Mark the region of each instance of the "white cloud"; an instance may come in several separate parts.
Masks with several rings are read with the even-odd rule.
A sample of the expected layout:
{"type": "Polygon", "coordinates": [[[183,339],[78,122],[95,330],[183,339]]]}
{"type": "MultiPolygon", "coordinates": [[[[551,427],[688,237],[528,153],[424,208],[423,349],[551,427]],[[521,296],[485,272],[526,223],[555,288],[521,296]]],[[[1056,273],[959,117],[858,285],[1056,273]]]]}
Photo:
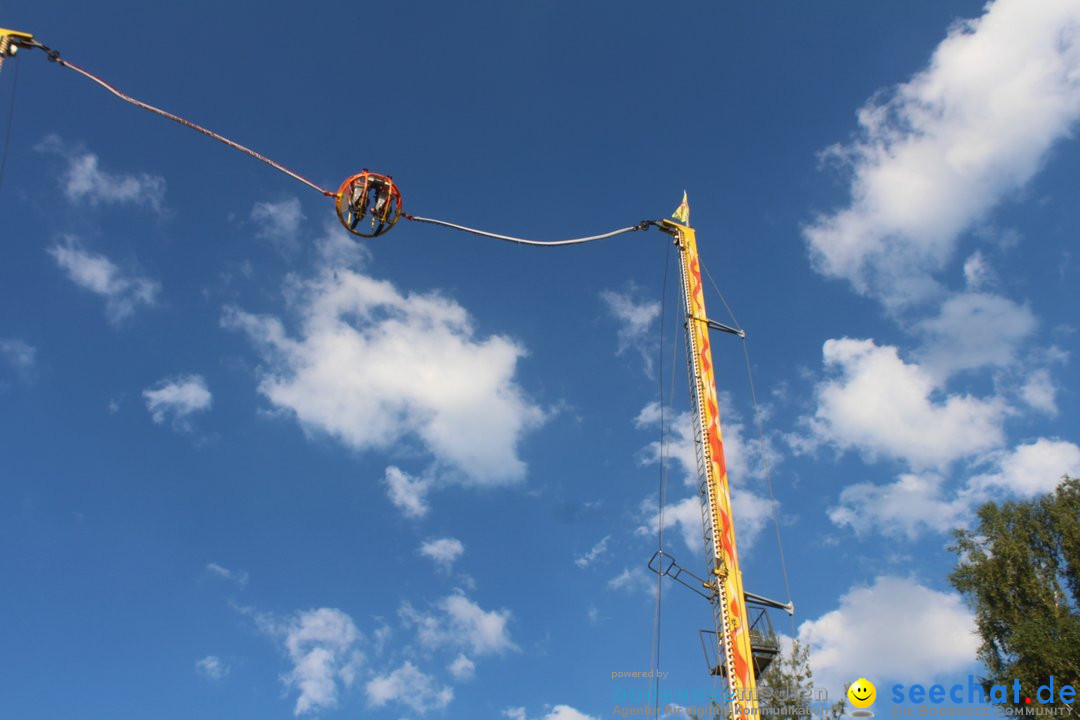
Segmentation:
{"type": "Polygon", "coordinates": [[[290,197],[278,202],[263,201],[255,202],[249,216],[250,220],[257,225],[255,236],[272,241],[280,247],[287,248],[293,248],[297,246],[300,227],[304,217],[299,199],[295,197],[290,197]]]}
{"type": "Polygon", "coordinates": [[[990,367],[1006,367],[1016,363],[1018,348],[1037,328],[1037,321],[1031,310],[1001,296],[981,293],[961,293],[950,298],[943,304],[939,316],[919,322],[915,328],[925,337],[923,347],[916,353],[921,366],[940,383],[955,372],[990,367]]]}
{"type": "Polygon", "coordinates": [[[233,571],[215,562],[211,562],[206,565],[207,571],[216,576],[235,583],[241,587],[245,587],[248,583],[249,577],[248,573],[243,571],[233,571]]]}
{"type": "Polygon", "coordinates": [[[1032,442],[1020,445],[1010,452],[999,452],[991,456],[996,469],[988,473],[977,475],[969,481],[969,491],[977,501],[991,493],[1007,492],[1025,498],[1052,491],[1060,482],[1062,475],[1080,476],[1080,448],[1075,443],[1054,439],[1040,438],[1032,442]]]}
{"type": "Polygon", "coordinates": [[[1056,401],[1057,388],[1052,379],[1047,369],[1039,369],[1031,372],[1021,389],[1021,397],[1028,406],[1051,416],[1056,416],[1058,412],[1056,401]]]}
{"type": "Polygon", "coordinates": [[[1070,442],[1041,438],[1008,451],[995,451],[980,459],[980,466],[990,466],[985,472],[969,475],[965,481],[950,488],[943,477],[933,473],[903,474],[893,483],[881,485],[865,482],[848,486],[841,492],[838,504],[829,510],[829,517],[837,525],[850,527],[859,535],[873,532],[888,536],[915,539],[927,531],[941,533],[968,526],[973,519],[978,505],[988,500],[1015,497],[1027,498],[1054,490],[1064,474],[1075,475],[1080,471],[1080,447],[1070,442]]]}
{"type": "Polygon", "coordinates": [[[281,640],[293,668],[281,677],[288,690],[295,690],[299,693],[294,709],[296,716],[336,707],[341,686],[347,688],[353,684],[365,658],[357,648],[362,636],[350,616],[338,609],[322,608],[297,613],[283,622],[267,616],[257,617],[261,630],[281,640]]]}
{"type": "Polygon", "coordinates": [[[442,538],[424,542],[419,549],[420,554],[433,560],[441,570],[448,571],[452,568],[453,564],[463,553],[465,548],[462,542],[455,538],[442,538]]]}
{"type": "MultiPolygon", "coordinates": [[[[594,716],[588,715],[568,705],[560,704],[552,707],[540,720],[599,720],[594,716]]],[[[503,716],[511,720],[528,720],[525,707],[511,707],[503,710],[503,716]]]]}
{"type": "Polygon", "coordinates": [[[575,558],[575,564],[580,568],[585,569],[597,559],[606,552],[610,535],[603,538],[599,541],[586,553],[575,558]]]}
{"type": "Polygon", "coordinates": [[[417,713],[424,714],[434,710],[443,710],[454,698],[453,688],[446,686],[439,686],[435,678],[420,671],[410,661],[405,661],[402,665],[387,675],[377,675],[367,683],[366,691],[369,704],[373,707],[382,707],[391,702],[399,703],[408,707],[417,713]]]}
{"type": "Polygon", "coordinates": [[[870,587],[853,586],[839,600],[839,607],[814,620],[803,622],[798,631],[799,640],[811,648],[810,664],[814,669],[816,684],[832,693],[841,693],[844,685],[859,677],[874,678],[875,682],[957,672],[974,664],[979,643],[972,616],[959,594],[938,592],[908,578],[879,576],[870,587]]]}
{"type": "Polygon", "coordinates": [[[965,504],[954,499],[946,499],[942,488],[943,480],[939,475],[928,474],[903,474],[894,484],[878,485],[868,482],[854,484],[844,488],[840,495],[838,505],[829,510],[829,518],[838,526],[849,526],[859,535],[874,532],[893,537],[903,536],[913,540],[927,530],[944,534],[963,524],[967,508],[965,504]]]}
{"type": "Polygon", "coordinates": [[[71,157],[63,181],[64,192],[69,200],[92,205],[122,204],[127,203],[148,207],[157,212],[161,212],[165,191],[165,179],[144,173],[136,175],[113,174],[101,169],[97,155],[88,152],[71,157]]]}
{"type": "Polygon", "coordinates": [[[390,466],[385,469],[384,481],[390,501],[407,517],[415,519],[423,517],[429,512],[430,507],[426,499],[433,482],[427,478],[416,478],[394,466],[390,466]]]}
{"type": "Polygon", "coordinates": [[[61,179],[61,187],[67,200],[93,206],[103,205],[130,204],[147,207],[160,214],[163,208],[166,183],[162,177],[145,173],[135,174],[112,173],[101,169],[99,157],[95,154],[67,144],[57,135],[51,133],[35,146],[36,151],[62,156],[68,164],[61,179]]]}
{"type": "Polygon", "coordinates": [[[656,574],[648,573],[640,567],[636,566],[632,568],[626,568],[619,574],[611,578],[607,583],[607,589],[621,591],[633,594],[651,594],[656,591],[656,574]]]}
{"type": "MultiPolygon", "coordinates": [[[[664,526],[668,531],[678,530],[687,548],[694,553],[699,553],[703,547],[702,507],[698,496],[690,496],[666,506],[663,517],[664,526]]],[[[635,532],[639,535],[657,535],[659,527],[660,515],[654,503],[646,524],[639,526],[635,532]]]]}
{"type": "Polygon", "coordinates": [[[367,246],[357,241],[357,238],[343,228],[336,218],[325,220],[323,227],[323,233],[321,237],[315,239],[314,243],[321,267],[331,268],[350,267],[357,268],[361,266],[367,261],[371,254],[367,246]]]}
{"type": "Polygon", "coordinates": [[[839,371],[838,377],[819,384],[816,391],[818,406],[814,416],[806,421],[810,429],[809,445],[828,443],[843,451],[858,450],[871,459],[883,456],[900,459],[915,469],[946,466],[956,460],[998,447],[1005,441],[1002,426],[1009,409],[1000,398],[980,399],[967,395],[948,395],[939,400],[932,377],[920,365],[904,363],[894,346],[878,346],[871,340],[845,338],[826,340],[823,349],[825,367],[839,371]]]}
{"type": "Polygon", "coordinates": [[[508,626],[512,613],[507,609],[486,611],[460,591],[440,599],[434,604],[435,612],[423,613],[415,609],[408,603],[404,603],[398,611],[404,625],[416,628],[418,640],[425,648],[444,647],[468,649],[475,657],[519,650],[509,634],[508,626]]]}
{"type": "Polygon", "coordinates": [[[740,553],[748,553],[755,545],[762,532],[772,520],[774,503],[767,498],[753,493],[743,487],[732,487],[731,492],[732,513],[734,517],[735,534],[738,539],[738,549],[740,553]]]}
{"type": "Polygon", "coordinates": [[[526,351],[506,336],[477,337],[466,309],[440,294],[402,294],[391,284],[348,270],[326,273],[298,287],[299,311],[302,319],[299,339],[290,338],[280,320],[227,307],[223,319],[224,326],[244,330],[259,346],[272,369],[260,382],[260,390],[274,406],[291,412],[307,431],[327,433],[355,450],[389,450],[416,439],[443,469],[460,473],[460,482],[490,485],[521,481],[527,468],[516,452],[521,436],[544,421],[544,411],[528,401],[514,379],[517,361],[526,351]]]}
{"type": "Polygon", "coordinates": [[[605,290],[599,294],[610,313],[618,323],[617,336],[617,353],[621,354],[633,348],[641,355],[647,374],[652,375],[654,343],[650,343],[647,336],[655,321],[660,317],[661,305],[659,301],[635,301],[632,292],[620,292],[605,290]]]}
{"type": "Polygon", "coordinates": [[[989,265],[981,251],[977,251],[968,257],[963,266],[963,272],[967,288],[971,291],[978,291],[988,286],[997,285],[997,276],[989,265]]]}
{"type": "MultiPolygon", "coordinates": [[[[0,362],[9,366],[17,377],[26,382],[30,382],[34,379],[37,351],[35,347],[18,338],[0,338],[0,362]]],[[[4,385],[0,383],[0,389],[4,385]]]]}
{"type": "Polygon", "coordinates": [[[460,681],[470,680],[475,675],[475,663],[463,654],[459,654],[448,667],[449,671],[454,678],[460,681]]]}
{"type": "Polygon", "coordinates": [[[851,164],[851,204],[814,222],[804,230],[816,266],[823,274],[849,280],[858,292],[876,296],[892,307],[925,297],[936,289],[932,276],[952,258],[957,236],[989,212],[994,205],[1034,177],[1055,141],[1068,136],[1080,114],[1080,6],[1071,0],[998,0],[987,5],[983,17],[954,25],[935,51],[928,67],[892,91],[875,96],[859,112],[860,137],[845,147],[832,147],[831,155],[851,164]]]}
{"type": "Polygon", "coordinates": [[[216,656],[209,655],[195,662],[195,667],[197,672],[207,678],[215,681],[220,680],[227,676],[231,669],[229,665],[216,656]]]}
{"type": "Polygon", "coordinates": [[[174,427],[181,430],[189,430],[188,419],[193,413],[206,411],[212,404],[212,397],[201,375],[185,375],[161,380],[156,386],[144,390],[142,394],[154,422],[160,424],[171,417],[174,427]]]}
{"type": "Polygon", "coordinates": [[[67,236],[62,244],[53,245],[47,251],[75,284],[104,298],[106,305],[106,314],[110,322],[117,323],[132,315],[140,305],[154,305],[161,288],[158,282],[140,275],[123,273],[118,266],[105,256],[87,251],[75,237],[67,236]]]}
{"type": "Polygon", "coordinates": [[[36,358],[36,348],[17,338],[0,338],[0,357],[8,364],[17,370],[28,370],[34,366],[36,358]]]}
{"type": "Polygon", "coordinates": [[[543,720],[599,720],[594,716],[588,715],[570,706],[561,704],[555,706],[544,716],[543,720]]]}
{"type": "MultiPolygon", "coordinates": [[[[641,452],[639,459],[642,464],[661,464],[666,457],[680,466],[683,484],[689,487],[697,487],[697,475],[693,420],[690,412],[679,412],[673,419],[668,411],[665,418],[667,425],[665,436],[666,449],[659,440],[651,441],[641,452]]],[[[636,429],[659,427],[662,415],[659,403],[651,402],[640,411],[634,422],[636,429]]],[[[725,457],[727,448],[725,443],[725,457]]]]}

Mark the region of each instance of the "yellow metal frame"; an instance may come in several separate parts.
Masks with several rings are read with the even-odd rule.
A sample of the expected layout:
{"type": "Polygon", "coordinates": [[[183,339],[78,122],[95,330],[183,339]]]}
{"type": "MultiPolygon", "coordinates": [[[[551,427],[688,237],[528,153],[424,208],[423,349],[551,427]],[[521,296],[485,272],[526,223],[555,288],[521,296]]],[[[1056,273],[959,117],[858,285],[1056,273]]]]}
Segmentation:
{"type": "Polygon", "coordinates": [[[706,506],[706,541],[713,587],[717,590],[714,605],[717,622],[718,659],[722,658],[729,688],[731,718],[758,716],[758,702],[747,611],[736,545],[729,485],[724,455],[716,386],[695,230],[687,225],[663,219],[663,228],[675,236],[680,253],[681,277],[687,321],[686,326],[688,348],[697,418],[697,436],[704,458],[704,499],[706,506]]]}
{"type": "Polygon", "coordinates": [[[33,34],[4,28],[0,28],[0,37],[5,37],[18,38],[24,40],[33,40],[33,34]]]}
{"type": "Polygon", "coordinates": [[[8,57],[14,55],[17,48],[22,47],[32,47],[34,39],[32,34],[4,28],[0,28],[0,68],[2,68],[3,61],[8,57]]]}

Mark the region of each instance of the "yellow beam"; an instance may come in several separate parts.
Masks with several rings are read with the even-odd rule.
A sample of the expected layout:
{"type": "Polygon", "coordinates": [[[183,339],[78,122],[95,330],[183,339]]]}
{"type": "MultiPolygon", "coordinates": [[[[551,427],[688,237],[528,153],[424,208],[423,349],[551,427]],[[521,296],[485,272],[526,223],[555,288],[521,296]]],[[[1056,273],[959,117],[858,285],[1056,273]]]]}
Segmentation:
{"type": "Polygon", "coordinates": [[[0,37],[5,37],[17,38],[28,41],[33,39],[33,35],[29,33],[8,29],[0,28],[0,37]]]}
{"type": "Polygon", "coordinates": [[[715,615],[718,621],[718,658],[722,657],[723,666],[729,687],[731,718],[756,717],[758,712],[756,683],[746,606],[736,544],[729,485],[724,455],[716,386],[707,320],[695,230],[686,225],[663,219],[662,225],[676,236],[681,258],[681,277],[686,315],[691,370],[697,418],[697,436],[704,453],[706,517],[711,569],[718,595],[715,615]]]}

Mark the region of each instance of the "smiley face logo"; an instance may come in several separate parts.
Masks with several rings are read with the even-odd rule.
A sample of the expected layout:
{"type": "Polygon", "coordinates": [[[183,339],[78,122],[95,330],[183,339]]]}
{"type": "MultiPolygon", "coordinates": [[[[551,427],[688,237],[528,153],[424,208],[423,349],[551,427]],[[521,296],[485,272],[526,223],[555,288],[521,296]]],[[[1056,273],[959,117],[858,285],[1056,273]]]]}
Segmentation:
{"type": "Polygon", "coordinates": [[[867,708],[873,704],[876,699],[876,689],[874,685],[864,678],[860,678],[848,687],[847,696],[852,705],[858,708],[867,708]]]}

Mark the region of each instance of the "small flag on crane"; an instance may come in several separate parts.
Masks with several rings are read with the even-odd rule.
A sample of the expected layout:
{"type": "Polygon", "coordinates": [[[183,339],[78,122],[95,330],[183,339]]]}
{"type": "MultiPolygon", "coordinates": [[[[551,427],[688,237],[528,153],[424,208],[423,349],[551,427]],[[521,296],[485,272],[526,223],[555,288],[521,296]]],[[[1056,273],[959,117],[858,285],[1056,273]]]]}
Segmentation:
{"type": "Polygon", "coordinates": [[[687,193],[684,189],[684,194],[681,203],[672,215],[673,218],[685,225],[689,225],[690,208],[689,207],[687,193]]]}

